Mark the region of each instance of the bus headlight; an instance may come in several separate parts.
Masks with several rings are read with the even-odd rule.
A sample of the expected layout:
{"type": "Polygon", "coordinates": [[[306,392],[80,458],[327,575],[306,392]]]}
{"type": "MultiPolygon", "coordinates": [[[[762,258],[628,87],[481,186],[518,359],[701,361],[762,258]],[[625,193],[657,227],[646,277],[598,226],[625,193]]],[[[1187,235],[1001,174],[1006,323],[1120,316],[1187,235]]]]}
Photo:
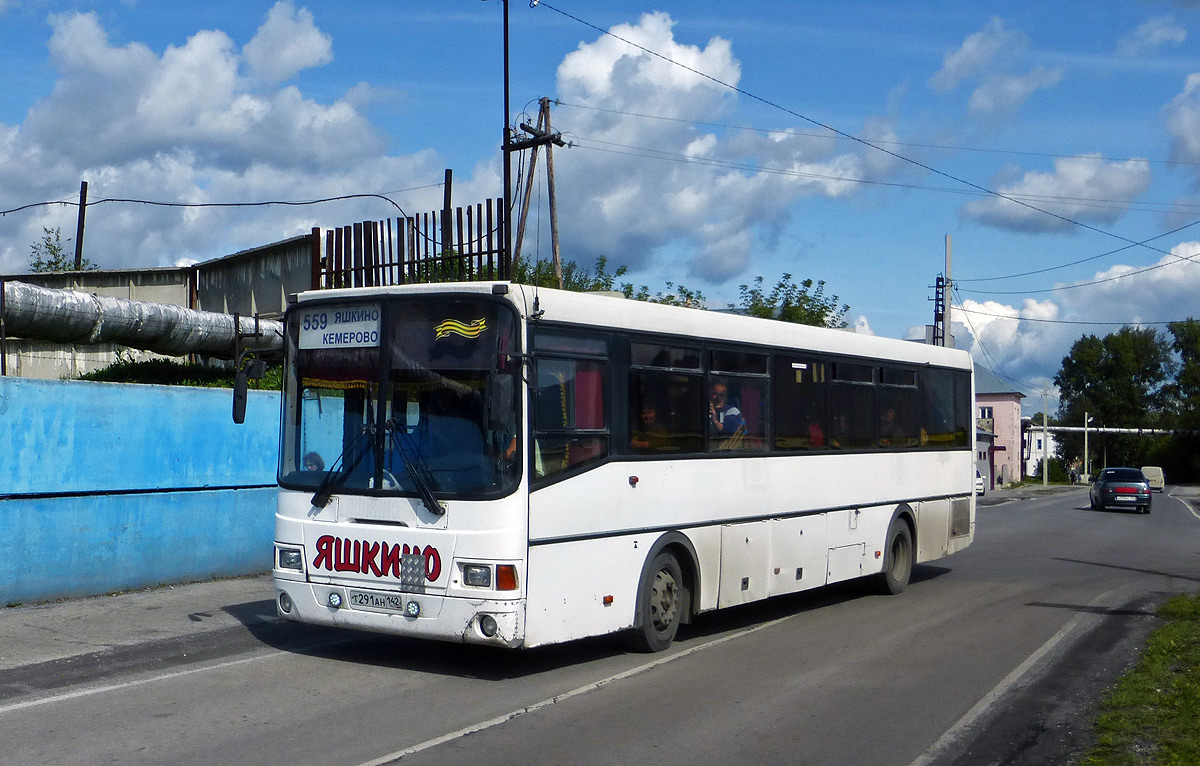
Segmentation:
{"type": "Polygon", "coordinates": [[[294,607],[294,603],[290,595],[285,592],[281,592],[278,598],[278,603],[281,614],[290,614],[294,607]]]}
{"type": "Polygon", "coordinates": [[[303,571],[304,561],[303,551],[299,549],[279,547],[278,552],[278,567],[281,569],[286,569],[298,571],[303,571]]]}
{"type": "Polygon", "coordinates": [[[466,586],[489,588],[491,587],[491,566],[471,564],[465,564],[463,567],[463,581],[466,586]]]}

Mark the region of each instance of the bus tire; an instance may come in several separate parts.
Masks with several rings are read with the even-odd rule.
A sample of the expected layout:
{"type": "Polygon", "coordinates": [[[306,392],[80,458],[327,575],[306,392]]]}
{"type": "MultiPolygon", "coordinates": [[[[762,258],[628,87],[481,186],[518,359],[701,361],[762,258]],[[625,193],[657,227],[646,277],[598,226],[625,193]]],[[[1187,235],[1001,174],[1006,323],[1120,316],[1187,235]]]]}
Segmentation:
{"type": "Polygon", "coordinates": [[[904,519],[898,517],[893,519],[887,533],[883,569],[875,578],[874,583],[878,592],[883,595],[895,595],[904,591],[908,585],[914,560],[914,548],[912,534],[908,524],[904,519]]]}
{"type": "Polygon", "coordinates": [[[627,647],[637,651],[650,653],[664,651],[673,642],[686,606],[684,595],[684,584],[680,565],[672,553],[664,551],[657,554],[639,586],[638,611],[633,629],[625,634],[627,647]]]}

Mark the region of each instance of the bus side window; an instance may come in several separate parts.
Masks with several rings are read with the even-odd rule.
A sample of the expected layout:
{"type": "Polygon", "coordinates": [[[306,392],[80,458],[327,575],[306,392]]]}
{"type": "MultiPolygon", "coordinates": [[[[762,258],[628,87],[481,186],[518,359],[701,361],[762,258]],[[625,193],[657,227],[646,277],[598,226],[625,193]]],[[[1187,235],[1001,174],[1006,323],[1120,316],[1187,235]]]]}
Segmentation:
{"type": "Polygon", "coordinates": [[[700,416],[704,402],[701,376],[656,370],[633,370],[630,376],[630,449],[636,454],[676,455],[701,452],[704,444],[700,416]]]}
{"type": "Polygon", "coordinates": [[[534,416],[534,478],[550,476],[605,458],[608,453],[608,431],[605,415],[606,383],[606,364],[600,361],[546,358],[537,360],[537,385],[534,416]]]}
{"type": "Polygon", "coordinates": [[[827,449],[829,445],[827,415],[828,364],[822,361],[781,356],[776,358],[773,370],[774,438],[776,450],[812,450],[827,449]]]}

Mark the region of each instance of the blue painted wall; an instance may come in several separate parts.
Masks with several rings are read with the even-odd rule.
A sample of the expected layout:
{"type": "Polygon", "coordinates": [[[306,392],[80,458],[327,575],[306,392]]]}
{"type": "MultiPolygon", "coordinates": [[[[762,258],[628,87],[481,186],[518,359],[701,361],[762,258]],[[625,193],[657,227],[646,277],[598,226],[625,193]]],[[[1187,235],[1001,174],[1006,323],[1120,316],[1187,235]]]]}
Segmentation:
{"type": "Polygon", "coordinates": [[[84,596],[174,582],[267,571],[271,566],[279,421],[279,393],[251,391],[244,425],[235,425],[230,416],[232,397],[230,390],[0,378],[0,588],[0,606],[65,597],[84,596]]]}

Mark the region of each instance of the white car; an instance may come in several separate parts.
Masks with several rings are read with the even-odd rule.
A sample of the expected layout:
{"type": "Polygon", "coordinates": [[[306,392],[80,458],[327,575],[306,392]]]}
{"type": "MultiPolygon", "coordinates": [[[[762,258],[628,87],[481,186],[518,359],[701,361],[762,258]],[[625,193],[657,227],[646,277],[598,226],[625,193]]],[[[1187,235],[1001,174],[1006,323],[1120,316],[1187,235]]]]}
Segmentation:
{"type": "Polygon", "coordinates": [[[985,496],[985,482],[979,470],[977,470],[975,480],[975,492],[977,496],[985,496]]]}

